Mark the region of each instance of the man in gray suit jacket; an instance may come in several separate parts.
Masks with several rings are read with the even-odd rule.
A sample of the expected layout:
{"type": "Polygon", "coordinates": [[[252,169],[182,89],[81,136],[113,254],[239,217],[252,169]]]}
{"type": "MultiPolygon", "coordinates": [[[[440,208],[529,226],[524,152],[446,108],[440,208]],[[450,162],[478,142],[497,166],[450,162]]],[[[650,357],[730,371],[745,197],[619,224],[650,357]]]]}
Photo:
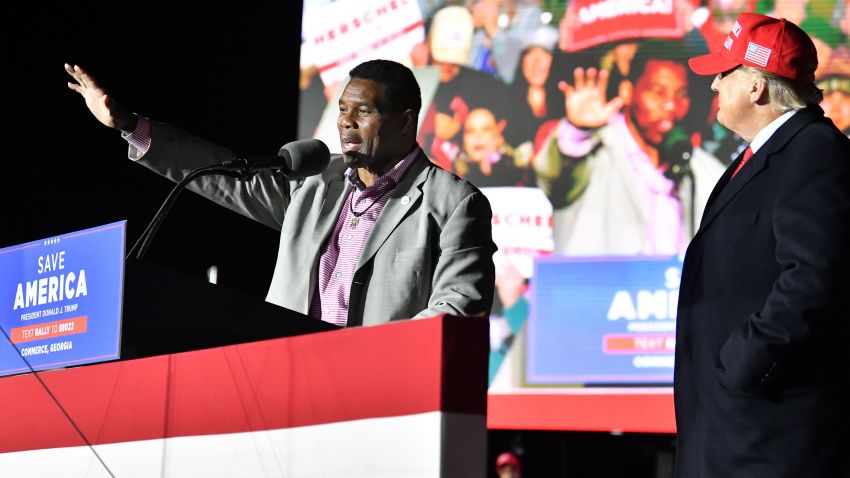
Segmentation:
{"type": "MultiPolygon", "coordinates": [[[[330,166],[320,175],[293,181],[278,172],[261,172],[245,183],[229,177],[205,177],[193,182],[190,188],[218,203],[281,231],[278,258],[267,301],[343,326],[382,324],[394,320],[448,314],[470,316],[489,314],[494,292],[494,268],[492,256],[496,249],[491,236],[491,209],[485,196],[471,184],[432,164],[416,143],[416,125],[421,102],[419,88],[411,71],[396,62],[374,60],[355,66],[341,98],[338,125],[343,154],[332,157],[330,166]]],[[[82,95],[92,113],[104,125],[121,130],[130,144],[130,158],[177,182],[194,169],[238,158],[232,152],[170,126],[131,114],[114,101],[92,76],[78,66],[64,66],[75,81],[67,85],[82,95]]]]}

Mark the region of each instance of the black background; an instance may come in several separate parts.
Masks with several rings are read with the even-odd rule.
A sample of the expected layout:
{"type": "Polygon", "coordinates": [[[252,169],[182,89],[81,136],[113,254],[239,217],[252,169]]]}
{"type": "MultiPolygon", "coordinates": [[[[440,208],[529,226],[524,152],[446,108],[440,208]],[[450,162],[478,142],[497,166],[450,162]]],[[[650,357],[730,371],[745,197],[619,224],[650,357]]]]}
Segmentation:
{"type": "MultiPolygon", "coordinates": [[[[121,103],[140,114],[177,125],[245,156],[274,155],[281,145],[296,138],[301,4],[297,2],[281,2],[260,6],[238,3],[191,2],[81,3],[36,4],[28,6],[29,11],[4,16],[3,94],[2,163],[0,247],[12,245],[124,219],[128,220],[128,248],[137,239],[172,187],[170,182],[127,159],[127,145],[118,132],[102,126],[90,114],[80,96],[66,87],[65,62],[86,67],[121,103]]],[[[182,194],[151,245],[147,260],[203,277],[211,264],[219,267],[219,283],[235,287],[262,298],[270,281],[277,247],[276,232],[189,192],[182,194]]]]}

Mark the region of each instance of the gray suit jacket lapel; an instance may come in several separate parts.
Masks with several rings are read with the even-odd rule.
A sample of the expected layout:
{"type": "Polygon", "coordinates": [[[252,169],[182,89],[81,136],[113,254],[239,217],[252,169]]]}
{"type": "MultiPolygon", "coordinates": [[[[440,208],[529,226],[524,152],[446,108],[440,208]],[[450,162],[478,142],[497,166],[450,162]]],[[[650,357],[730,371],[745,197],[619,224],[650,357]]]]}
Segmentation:
{"type": "Polygon", "coordinates": [[[361,254],[357,268],[359,269],[373,257],[391,234],[405,217],[410,210],[417,204],[422,194],[420,186],[424,183],[428,176],[430,160],[421,152],[399,183],[392,192],[376,223],[374,228],[367,241],[361,254]],[[409,197],[409,201],[402,201],[405,196],[409,197]]]}
{"type": "Polygon", "coordinates": [[[331,232],[339,216],[346,197],[346,188],[347,184],[343,177],[342,178],[328,182],[326,193],[322,200],[321,211],[314,230],[313,234],[314,246],[321,247],[331,232]]]}
{"type": "Polygon", "coordinates": [[[325,193],[321,200],[320,212],[311,235],[310,248],[309,253],[302,254],[298,260],[303,261],[301,270],[309,271],[310,279],[307,285],[308,290],[305,296],[309,306],[309,302],[315,293],[314,289],[317,284],[318,268],[318,263],[321,258],[321,250],[332,231],[345,201],[347,186],[344,176],[341,174],[327,182],[325,193]]]}

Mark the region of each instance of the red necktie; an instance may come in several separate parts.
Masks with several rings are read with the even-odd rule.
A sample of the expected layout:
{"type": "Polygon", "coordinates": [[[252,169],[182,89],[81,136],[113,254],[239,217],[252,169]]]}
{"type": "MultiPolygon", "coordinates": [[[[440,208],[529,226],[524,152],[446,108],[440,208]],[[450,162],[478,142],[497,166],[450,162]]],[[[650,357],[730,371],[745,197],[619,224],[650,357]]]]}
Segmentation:
{"type": "Polygon", "coordinates": [[[733,173],[730,179],[735,177],[742,168],[749,160],[753,155],[754,153],[750,147],[748,146],[744,153],[743,157],[741,161],[733,173]]]}

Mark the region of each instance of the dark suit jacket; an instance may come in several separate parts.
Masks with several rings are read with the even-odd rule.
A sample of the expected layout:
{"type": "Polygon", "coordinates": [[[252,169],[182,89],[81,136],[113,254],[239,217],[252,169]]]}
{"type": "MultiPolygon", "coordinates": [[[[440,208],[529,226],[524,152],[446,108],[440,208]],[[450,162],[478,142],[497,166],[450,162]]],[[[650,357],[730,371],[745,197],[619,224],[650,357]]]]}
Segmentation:
{"type": "Polygon", "coordinates": [[[817,106],[801,110],[781,126],[734,179],[729,179],[740,158],[733,163],[720,180],[708,202],[702,223],[686,252],[679,298],[675,378],[675,397],[678,443],[676,470],[677,478],[792,477],[843,477],[850,442],[848,353],[850,338],[850,143],[817,106]]]}

